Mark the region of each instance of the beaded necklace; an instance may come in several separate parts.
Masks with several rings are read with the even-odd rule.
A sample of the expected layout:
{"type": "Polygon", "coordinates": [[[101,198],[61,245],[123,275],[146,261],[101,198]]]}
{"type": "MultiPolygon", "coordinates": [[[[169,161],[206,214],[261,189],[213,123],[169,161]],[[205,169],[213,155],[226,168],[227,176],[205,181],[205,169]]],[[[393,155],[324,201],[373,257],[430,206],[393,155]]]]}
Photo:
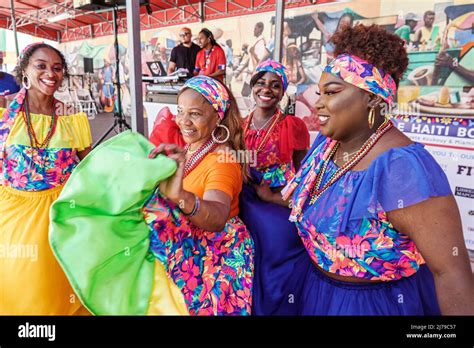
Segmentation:
{"type": "Polygon", "coordinates": [[[339,142],[334,146],[325,160],[316,178],[315,183],[310,192],[311,199],[309,204],[312,205],[325,191],[348,171],[356,165],[361,159],[367,155],[367,154],[384,134],[394,126],[387,118],[378,128],[362,146],[353,158],[352,158],[343,166],[337,169],[331,176],[325,185],[320,189],[321,182],[329,162],[339,146],[339,142]]]}
{"type": "Polygon", "coordinates": [[[345,160],[344,159],[344,163],[348,161],[351,157],[359,151],[359,150],[349,153],[345,153],[341,155],[343,156],[337,156],[335,152],[334,156],[334,160],[335,164],[338,160],[342,159],[347,158],[349,159],[345,160]]]}
{"type": "MultiPolygon", "coordinates": [[[[41,149],[47,147],[51,139],[55,132],[57,123],[57,118],[54,106],[53,109],[52,119],[51,121],[50,128],[43,142],[40,142],[37,137],[32,124],[31,115],[28,108],[28,98],[26,94],[26,99],[23,105],[23,116],[25,123],[27,126],[28,137],[29,137],[31,148],[39,148],[41,149]]],[[[53,103],[54,105],[54,98],[53,103]]]]}
{"type": "MultiPolygon", "coordinates": [[[[277,109],[277,110],[274,116],[271,116],[274,118],[264,137],[260,143],[257,149],[257,153],[260,153],[263,148],[268,140],[274,129],[276,125],[280,120],[282,115],[281,109],[277,109]]],[[[253,111],[249,116],[250,118],[244,130],[244,134],[248,131],[250,123],[251,124],[253,124],[253,111]]],[[[263,128],[263,127],[259,130],[257,130],[257,137],[260,133],[260,132],[263,128]]]]}
{"type": "Polygon", "coordinates": [[[211,55],[214,50],[214,46],[212,46],[210,50],[209,48],[209,51],[205,50],[205,61],[204,70],[206,70],[210,64],[210,59],[211,55]]]}
{"type": "MultiPolygon", "coordinates": [[[[199,149],[194,152],[190,158],[186,161],[184,169],[184,178],[190,173],[200,164],[207,154],[211,152],[219,145],[211,137],[207,142],[202,145],[199,149]]],[[[187,152],[189,148],[189,143],[184,147],[187,152]]]]}
{"type": "Polygon", "coordinates": [[[268,119],[263,125],[264,126],[259,127],[259,128],[255,125],[253,117],[252,116],[251,124],[254,129],[257,130],[257,137],[259,136],[261,131],[266,127],[268,123],[272,121],[274,119],[275,115],[274,115],[268,119]]]}

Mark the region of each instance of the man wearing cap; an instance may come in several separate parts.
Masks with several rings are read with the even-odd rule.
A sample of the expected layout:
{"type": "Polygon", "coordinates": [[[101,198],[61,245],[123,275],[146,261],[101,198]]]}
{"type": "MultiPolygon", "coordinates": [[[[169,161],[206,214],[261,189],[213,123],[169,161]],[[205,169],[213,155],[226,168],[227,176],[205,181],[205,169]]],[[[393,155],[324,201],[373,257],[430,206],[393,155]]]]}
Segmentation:
{"type": "Polygon", "coordinates": [[[181,43],[173,48],[171,52],[169,65],[167,70],[169,74],[173,73],[176,69],[184,68],[188,70],[188,77],[192,77],[195,66],[196,58],[197,54],[201,49],[199,46],[192,42],[192,33],[190,29],[184,26],[180,31],[180,35],[179,33],[181,43]]]}
{"type": "Polygon", "coordinates": [[[419,19],[416,14],[412,13],[408,13],[405,18],[405,25],[402,26],[395,31],[395,34],[402,38],[407,44],[411,41],[410,36],[413,33],[416,26],[419,20],[419,19]]]}
{"type": "MultiPolygon", "coordinates": [[[[17,84],[14,76],[5,72],[0,71],[0,107],[5,107],[7,102],[5,96],[16,93],[20,90],[20,86],[17,84]]],[[[2,67],[3,63],[3,52],[0,51],[0,67],[2,67]]]]}

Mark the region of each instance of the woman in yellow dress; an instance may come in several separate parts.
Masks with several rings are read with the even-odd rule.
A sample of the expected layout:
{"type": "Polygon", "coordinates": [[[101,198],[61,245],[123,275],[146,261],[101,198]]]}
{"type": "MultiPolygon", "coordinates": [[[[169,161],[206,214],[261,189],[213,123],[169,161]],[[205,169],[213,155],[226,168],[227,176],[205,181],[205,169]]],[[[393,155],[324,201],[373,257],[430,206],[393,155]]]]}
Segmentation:
{"type": "Polygon", "coordinates": [[[49,246],[48,238],[50,206],[58,196],[64,184],[79,161],[89,152],[92,141],[88,120],[86,114],[70,112],[70,106],[57,101],[53,95],[61,85],[64,78],[68,76],[68,69],[63,55],[56,49],[44,43],[36,43],[26,47],[21,54],[15,71],[18,80],[23,87],[12,102],[6,109],[0,107],[0,315],[68,315],[86,312],[77,298],[61,268],[58,264],[49,246]]]}

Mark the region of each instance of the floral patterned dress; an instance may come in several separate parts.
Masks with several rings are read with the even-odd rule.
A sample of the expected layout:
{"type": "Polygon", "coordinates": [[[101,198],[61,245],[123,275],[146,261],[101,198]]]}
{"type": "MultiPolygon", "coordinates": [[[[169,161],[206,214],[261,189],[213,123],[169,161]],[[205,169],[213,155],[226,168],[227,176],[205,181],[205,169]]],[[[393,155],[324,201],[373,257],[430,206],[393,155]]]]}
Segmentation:
{"type": "MultiPolygon", "coordinates": [[[[77,152],[89,147],[92,142],[87,116],[82,113],[58,116],[55,132],[46,148],[36,148],[31,146],[24,117],[24,113],[21,109],[25,96],[24,90],[19,93],[8,109],[0,109],[0,198],[0,246],[9,252],[0,260],[0,282],[2,286],[2,296],[0,296],[0,314],[17,315],[21,314],[48,315],[66,315],[75,313],[82,307],[50,249],[48,240],[49,218],[49,209],[77,164],[77,152]],[[21,253],[22,257],[13,257],[21,253]]],[[[44,140],[51,126],[52,117],[47,115],[31,114],[32,126],[39,141],[44,140]]]]}
{"type": "MultiPolygon", "coordinates": [[[[248,228],[255,243],[255,269],[252,313],[256,315],[296,315],[298,307],[297,303],[301,297],[299,293],[301,286],[301,272],[294,266],[299,262],[310,262],[299,237],[294,224],[288,221],[290,210],[285,207],[259,199],[254,188],[249,184],[244,186],[240,199],[241,217],[248,228]]],[[[251,164],[252,180],[254,184],[259,184],[263,181],[275,190],[280,189],[295,176],[293,160],[293,151],[306,150],[309,146],[309,133],[303,121],[294,116],[284,115],[278,112],[280,119],[267,136],[268,130],[257,131],[249,128],[249,117],[245,125],[245,139],[248,150],[258,151],[256,162],[251,164]]]]}
{"type": "Polygon", "coordinates": [[[198,195],[201,199],[205,190],[218,189],[228,194],[232,199],[230,216],[223,230],[215,232],[206,231],[196,226],[183,215],[177,206],[167,199],[157,190],[144,207],[145,219],[151,232],[150,239],[150,250],[164,266],[169,276],[182,292],[188,310],[190,315],[247,315],[251,313],[254,255],[253,242],[247,229],[238,216],[238,199],[242,183],[239,164],[233,163],[220,163],[218,153],[210,153],[185,179],[183,185],[185,189],[198,195]]]}
{"type": "MultiPolygon", "coordinates": [[[[290,219],[296,223],[300,236],[314,264],[326,272],[380,282],[360,285],[348,282],[339,282],[329,278],[313,266],[308,269],[304,287],[305,301],[300,313],[317,315],[338,314],[374,314],[415,315],[439,313],[432,277],[415,243],[406,235],[396,230],[387,218],[387,212],[412,205],[432,197],[450,195],[451,191],[445,174],[429,153],[418,143],[388,150],[375,159],[366,170],[346,172],[341,178],[324,192],[314,204],[310,204],[309,192],[315,177],[322,166],[323,155],[333,141],[319,134],[316,139],[300,170],[293,180],[284,190],[284,195],[293,190],[294,205],[290,219]],[[404,295],[403,307],[397,305],[396,291],[404,295]],[[325,297],[320,297],[323,292],[329,292],[325,297]],[[342,300],[346,304],[341,307],[342,300]]],[[[320,186],[325,184],[339,167],[330,159],[320,186]]]]}

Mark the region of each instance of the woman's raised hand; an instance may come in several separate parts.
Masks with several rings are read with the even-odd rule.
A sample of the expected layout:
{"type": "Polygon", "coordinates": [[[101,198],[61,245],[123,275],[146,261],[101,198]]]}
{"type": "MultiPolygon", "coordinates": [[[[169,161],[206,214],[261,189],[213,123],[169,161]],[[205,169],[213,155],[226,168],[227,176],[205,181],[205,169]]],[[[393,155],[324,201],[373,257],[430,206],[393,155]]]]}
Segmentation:
{"type": "Polygon", "coordinates": [[[178,167],[174,175],[165,180],[160,183],[160,189],[161,193],[173,202],[178,204],[180,199],[182,199],[184,191],[182,181],[183,181],[185,161],[185,150],[177,145],[171,144],[160,144],[149,153],[149,158],[155,158],[159,154],[163,154],[177,162],[178,167]]]}

